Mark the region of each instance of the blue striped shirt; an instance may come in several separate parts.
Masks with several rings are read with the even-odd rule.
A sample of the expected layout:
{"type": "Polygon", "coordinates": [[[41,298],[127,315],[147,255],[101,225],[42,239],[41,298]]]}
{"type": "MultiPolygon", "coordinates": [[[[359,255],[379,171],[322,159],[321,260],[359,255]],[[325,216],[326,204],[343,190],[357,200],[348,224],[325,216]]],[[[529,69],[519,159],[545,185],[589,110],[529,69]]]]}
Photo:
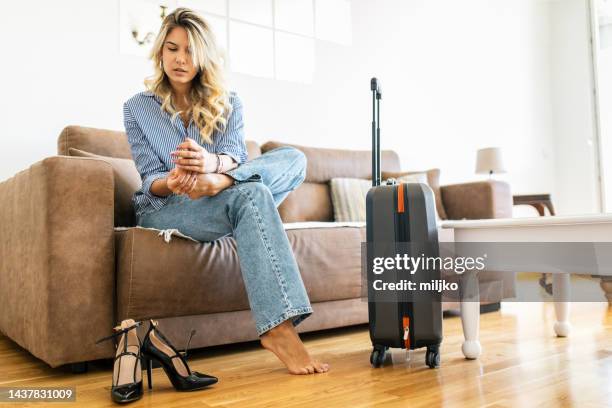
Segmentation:
{"type": "Polygon", "coordinates": [[[136,214],[139,217],[144,214],[160,209],[164,206],[168,198],[154,195],[149,189],[155,180],[166,177],[171,169],[175,167],[170,154],[189,136],[210,153],[225,154],[231,157],[239,164],[244,163],[247,159],[247,151],[244,139],[241,101],[235,93],[230,93],[230,102],[233,108],[228,120],[224,132],[214,131],[212,135],[212,144],[200,142],[199,130],[192,118],[186,128],[179,114],[172,121],[172,115],[161,109],[162,99],[148,90],[135,95],[124,103],[124,123],[133,158],[142,180],[142,187],[133,195],[133,202],[136,214]]]}

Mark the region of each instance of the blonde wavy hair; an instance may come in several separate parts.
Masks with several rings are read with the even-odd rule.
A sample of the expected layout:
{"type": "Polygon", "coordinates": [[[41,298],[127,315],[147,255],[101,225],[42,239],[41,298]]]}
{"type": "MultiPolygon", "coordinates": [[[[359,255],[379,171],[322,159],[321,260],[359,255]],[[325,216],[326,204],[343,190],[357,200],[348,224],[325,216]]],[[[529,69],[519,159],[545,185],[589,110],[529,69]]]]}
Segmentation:
{"type": "Polygon", "coordinates": [[[199,130],[201,142],[212,143],[213,130],[224,131],[232,107],[229,100],[229,93],[225,86],[222,54],[217,46],[215,38],[210,26],[202,16],[192,10],[185,8],[178,8],[164,18],[162,25],[151,50],[150,59],[154,62],[155,73],[144,82],[147,89],[161,98],[163,102],[161,108],[172,115],[173,119],[183,112],[176,109],[172,101],[172,88],[162,65],[162,50],[167,35],[176,27],[183,27],[187,32],[191,57],[197,72],[191,83],[190,97],[192,117],[199,130]]]}

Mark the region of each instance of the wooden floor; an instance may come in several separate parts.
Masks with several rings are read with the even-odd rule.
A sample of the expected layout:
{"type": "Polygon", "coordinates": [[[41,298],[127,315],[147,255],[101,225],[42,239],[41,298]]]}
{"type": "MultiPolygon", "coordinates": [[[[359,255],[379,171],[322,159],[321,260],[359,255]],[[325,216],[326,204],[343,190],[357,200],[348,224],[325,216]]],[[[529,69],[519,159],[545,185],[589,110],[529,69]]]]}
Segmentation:
{"type": "MultiPolygon", "coordinates": [[[[129,407],[152,406],[175,407],[292,407],[297,406],[326,407],[480,407],[528,407],[577,406],[590,408],[612,406],[612,309],[601,303],[572,304],[573,331],[570,338],[556,338],[553,333],[554,308],[552,303],[515,304],[504,303],[501,311],[483,315],[481,321],[482,358],[474,361],[464,360],[460,350],[462,335],[459,317],[445,317],[441,368],[432,371],[424,365],[424,351],[413,351],[408,362],[403,361],[401,352],[394,353],[383,369],[372,369],[369,364],[370,345],[367,327],[363,326],[303,336],[308,347],[316,355],[331,364],[331,371],[326,374],[310,376],[290,376],[274,357],[254,343],[196,351],[191,360],[192,369],[219,376],[221,382],[207,390],[190,393],[176,393],[160,368],[154,371],[154,389],[129,407]]],[[[111,365],[104,362],[95,363],[87,374],[72,375],[67,368],[51,369],[31,356],[5,337],[0,337],[0,387],[33,386],[75,386],[77,393],[77,403],[55,404],[51,407],[115,406],[109,399],[111,365]]],[[[9,403],[4,406],[15,407],[21,404],[9,403]]]]}

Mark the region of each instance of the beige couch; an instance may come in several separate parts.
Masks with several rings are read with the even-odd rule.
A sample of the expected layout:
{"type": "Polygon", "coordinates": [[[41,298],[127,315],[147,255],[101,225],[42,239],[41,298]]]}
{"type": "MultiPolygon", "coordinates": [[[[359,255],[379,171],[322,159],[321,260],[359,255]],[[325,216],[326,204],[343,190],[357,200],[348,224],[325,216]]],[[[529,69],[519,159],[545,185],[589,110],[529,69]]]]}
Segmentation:
{"type": "MultiPolygon", "coordinates": [[[[133,210],[130,205],[132,191],[126,192],[109,163],[103,159],[67,156],[71,147],[104,156],[132,159],[124,132],[69,126],[58,138],[58,155],[39,161],[0,184],[0,224],[3,228],[0,243],[0,331],[52,367],[111,357],[114,352],[110,343],[95,345],[95,340],[109,334],[116,321],[129,317],[136,319],[159,318],[164,330],[180,349],[190,328],[197,328],[192,348],[252,340],[257,338],[240,272],[235,241],[229,237],[210,243],[200,243],[174,236],[167,243],[157,231],[133,226],[133,210]],[[119,229],[116,220],[124,220],[128,228],[119,229]]],[[[365,228],[293,228],[287,232],[315,312],[299,327],[301,331],[311,331],[367,322],[367,303],[361,299],[360,243],[365,240],[365,228]]],[[[300,147],[308,158],[307,176],[303,185],[289,195],[279,209],[284,222],[313,221],[334,221],[328,182],[333,177],[370,177],[370,152],[300,147]]],[[[507,184],[492,181],[437,187],[438,170],[431,170],[427,176],[439,198],[440,210],[450,218],[491,218],[511,215],[512,200],[507,184]]],[[[397,153],[386,151],[383,155],[383,172],[400,171],[397,153]]],[[[281,144],[270,142],[261,146],[248,142],[250,159],[281,144]]],[[[498,275],[483,273],[480,279],[482,285],[502,279],[498,275]]],[[[504,296],[513,295],[513,281],[506,281],[504,296]]]]}

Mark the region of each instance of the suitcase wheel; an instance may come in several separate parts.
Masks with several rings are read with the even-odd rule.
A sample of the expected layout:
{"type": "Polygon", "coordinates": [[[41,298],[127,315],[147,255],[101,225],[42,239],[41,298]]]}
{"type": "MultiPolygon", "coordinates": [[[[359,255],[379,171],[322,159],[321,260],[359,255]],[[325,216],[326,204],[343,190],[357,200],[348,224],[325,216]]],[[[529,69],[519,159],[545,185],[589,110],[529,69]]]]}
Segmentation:
{"type": "Polygon", "coordinates": [[[385,359],[386,347],[377,345],[375,345],[370,357],[370,361],[371,365],[375,368],[381,367],[383,364],[385,359]]]}
{"type": "Polygon", "coordinates": [[[426,363],[429,368],[436,368],[440,366],[440,358],[439,345],[434,345],[436,346],[429,346],[427,347],[426,358],[426,363]]]}

